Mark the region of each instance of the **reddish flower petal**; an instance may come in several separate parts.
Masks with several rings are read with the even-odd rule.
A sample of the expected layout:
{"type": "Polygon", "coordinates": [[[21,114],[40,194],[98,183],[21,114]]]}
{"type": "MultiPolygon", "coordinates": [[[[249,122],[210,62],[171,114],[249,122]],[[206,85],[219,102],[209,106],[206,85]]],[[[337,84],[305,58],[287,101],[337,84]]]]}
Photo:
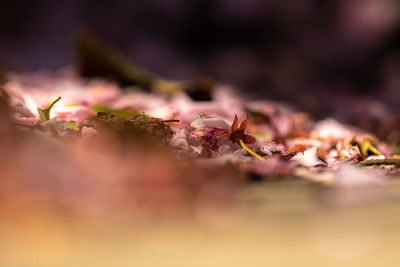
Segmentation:
{"type": "Polygon", "coordinates": [[[243,140],[245,144],[251,144],[256,142],[256,139],[253,137],[249,135],[245,134],[244,133],[243,140]]]}
{"type": "Polygon", "coordinates": [[[246,115],[246,119],[241,123],[240,128],[241,130],[245,131],[247,127],[249,121],[249,117],[247,113],[246,115]]]}
{"type": "Polygon", "coordinates": [[[234,132],[238,130],[239,128],[239,123],[237,115],[235,115],[235,118],[233,123],[231,127],[231,131],[234,132]]]}

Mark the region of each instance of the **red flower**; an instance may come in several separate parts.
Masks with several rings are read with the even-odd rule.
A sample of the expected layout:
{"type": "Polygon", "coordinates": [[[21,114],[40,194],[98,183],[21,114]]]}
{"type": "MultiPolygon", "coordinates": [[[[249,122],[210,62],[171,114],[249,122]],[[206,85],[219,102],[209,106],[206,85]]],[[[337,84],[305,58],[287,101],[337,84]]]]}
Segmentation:
{"type": "Polygon", "coordinates": [[[237,115],[236,115],[231,127],[231,131],[225,134],[218,137],[217,136],[217,140],[230,140],[234,143],[236,143],[240,145],[240,140],[241,140],[246,144],[251,144],[256,142],[255,138],[249,135],[245,134],[245,131],[247,127],[249,121],[249,117],[246,113],[247,118],[239,125],[239,123],[237,115]]]}

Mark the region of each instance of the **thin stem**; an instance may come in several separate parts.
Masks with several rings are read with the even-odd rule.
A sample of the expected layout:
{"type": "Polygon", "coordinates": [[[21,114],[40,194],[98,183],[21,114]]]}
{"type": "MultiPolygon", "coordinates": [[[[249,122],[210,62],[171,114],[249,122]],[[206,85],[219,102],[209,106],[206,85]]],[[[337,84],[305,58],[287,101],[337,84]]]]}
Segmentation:
{"type": "Polygon", "coordinates": [[[61,98],[60,96],[52,102],[47,108],[49,110],[53,107],[55,103],[59,101],[61,98]]]}
{"type": "Polygon", "coordinates": [[[50,111],[51,109],[57,101],[58,102],[61,98],[60,96],[52,102],[48,107],[44,109],[40,108],[37,108],[38,112],[40,116],[40,118],[42,122],[50,120],[50,111]]]}
{"type": "Polygon", "coordinates": [[[242,140],[240,140],[240,145],[247,151],[252,155],[260,160],[264,161],[265,159],[263,158],[259,155],[253,151],[248,147],[246,146],[242,140]]]}
{"type": "Polygon", "coordinates": [[[179,122],[179,120],[172,119],[170,120],[162,120],[163,123],[170,123],[175,122],[179,122]]]}
{"type": "Polygon", "coordinates": [[[396,165],[400,165],[400,159],[394,158],[388,158],[384,159],[380,159],[370,160],[365,160],[358,163],[361,165],[396,165]]]}

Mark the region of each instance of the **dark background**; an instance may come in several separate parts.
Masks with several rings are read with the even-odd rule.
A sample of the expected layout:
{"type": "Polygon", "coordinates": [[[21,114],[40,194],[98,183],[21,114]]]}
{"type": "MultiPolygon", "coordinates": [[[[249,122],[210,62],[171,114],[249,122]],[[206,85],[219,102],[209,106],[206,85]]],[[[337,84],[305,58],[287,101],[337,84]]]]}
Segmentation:
{"type": "Polygon", "coordinates": [[[41,0],[14,0],[1,4],[0,27],[0,61],[3,66],[18,71],[55,70],[74,63],[73,35],[79,29],[86,28],[91,30],[100,38],[120,50],[139,65],[170,78],[184,79],[201,75],[212,75],[220,81],[227,82],[250,94],[255,92],[264,97],[289,101],[309,111],[315,111],[317,106],[351,105],[355,98],[382,101],[388,107],[400,107],[398,88],[400,84],[400,0],[334,0],[328,1],[306,0],[156,0],[139,1],[119,0],[110,1],[100,0],[77,0],[63,1],[41,0]]]}

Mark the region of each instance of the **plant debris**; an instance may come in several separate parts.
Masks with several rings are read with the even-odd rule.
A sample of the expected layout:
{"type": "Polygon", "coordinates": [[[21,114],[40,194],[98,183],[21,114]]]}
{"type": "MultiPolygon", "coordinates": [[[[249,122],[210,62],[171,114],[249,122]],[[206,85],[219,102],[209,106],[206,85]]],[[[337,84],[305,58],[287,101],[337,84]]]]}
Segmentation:
{"type": "Polygon", "coordinates": [[[330,184],[335,184],[336,175],[327,175],[323,173],[334,173],[344,164],[353,164],[355,168],[372,168],[377,169],[382,177],[399,171],[399,160],[386,143],[373,135],[360,129],[345,125],[331,118],[314,122],[305,113],[294,111],[289,107],[269,101],[247,101],[236,95],[233,90],[222,86],[215,88],[214,100],[197,102],[189,98],[183,91],[169,98],[150,92],[123,90],[113,83],[97,80],[88,83],[80,78],[69,76],[69,86],[65,86],[63,77],[49,76],[41,78],[42,84],[51,83],[53,87],[44,93],[31,85],[36,83],[34,79],[16,77],[4,85],[4,90],[9,97],[8,101],[11,108],[11,117],[16,124],[23,124],[27,118],[37,124],[54,121],[41,126],[42,131],[49,128],[49,136],[55,137],[61,144],[65,137],[77,139],[83,138],[90,139],[103,133],[115,133],[116,138],[121,138],[122,145],[127,141],[166,144],[171,152],[184,160],[189,158],[202,165],[209,164],[216,166],[232,166],[243,174],[257,173],[267,178],[271,175],[285,177],[293,175],[313,181],[323,180],[326,185],[326,179],[317,177],[331,177],[330,184]],[[63,97],[63,101],[55,105],[59,97],[44,109],[38,109],[40,117],[34,116],[34,107],[45,105],[49,96],[56,93],[63,97]],[[50,121],[50,108],[54,117],[50,121]],[[305,168],[309,171],[297,171],[305,168]],[[75,132],[80,134],[70,135],[75,132]]]}

